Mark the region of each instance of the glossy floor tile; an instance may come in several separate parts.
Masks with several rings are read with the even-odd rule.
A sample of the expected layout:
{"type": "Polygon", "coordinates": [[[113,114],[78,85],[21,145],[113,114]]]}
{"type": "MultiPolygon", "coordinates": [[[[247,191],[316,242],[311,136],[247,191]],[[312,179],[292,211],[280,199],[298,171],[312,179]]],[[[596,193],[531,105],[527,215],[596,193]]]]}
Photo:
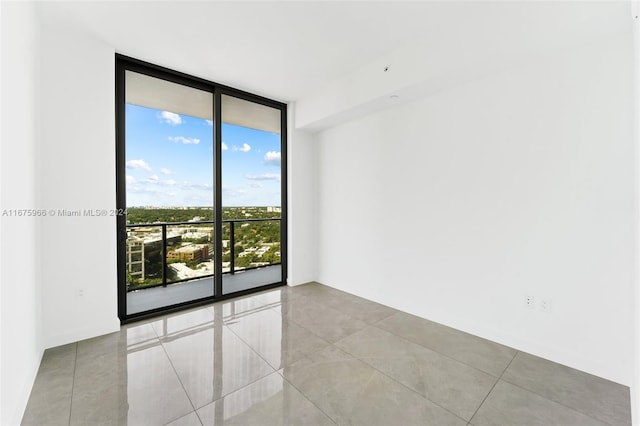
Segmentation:
{"type": "Polygon", "coordinates": [[[198,415],[195,411],[194,411],[172,422],[167,424],[167,426],[203,426],[198,415]]]}
{"type": "Polygon", "coordinates": [[[312,297],[300,296],[289,301],[281,306],[281,313],[284,319],[292,321],[308,329],[313,330],[314,333],[331,343],[341,339],[367,326],[367,323],[352,317],[347,313],[339,311],[315,302],[312,297]]]}
{"type": "Polygon", "coordinates": [[[631,425],[631,414],[629,388],[588,374],[526,353],[518,353],[514,360],[503,375],[503,380],[532,391],[546,398],[572,408],[611,425],[631,425]]]}
{"type": "Polygon", "coordinates": [[[337,346],[425,397],[466,420],[470,419],[496,382],[498,378],[430,350],[375,327],[371,326],[335,343],[337,346]]]}
{"type": "Polygon", "coordinates": [[[605,426],[606,424],[581,413],[513,385],[500,381],[471,421],[472,426],[492,426],[515,425],[540,426],[565,426],[569,425],[584,426],[605,426]]]}
{"type": "Polygon", "coordinates": [[[280,314],[273,310],[266,310],[253,313],[227,322],[229,328],[274,368],[278,369],[287,366],[308,354],[319,351],[330,344],[310,331],[298,325],[294,322],[282,318],[280,314]]]}
{"type": "Polygon", "coordinates": [[[629,388],[515,350],[317,283],[300,286],[277,288],[121,327],[121,331],[46,350],[21,424],[28,425],[166,425],[179,426],[222,425],[508,425],[617,426],[630,424],[629,388]]]}
{"type": "Polygon", "coordinates": [[[423,346],[438,352],[495,376],[500,376],[516,354],[514,349],[438,324],[406,313],[399,312],[378,322],[376,326],[423,346]]]}
{"type": "Polygon", "coordinates": [[[165,351],[150,325],[146,324],[140,326],[128,327],[121,332],[79,342],[74,378],[73,398],[71,408],[71,425],[110,424],[164,424],[192,411],[193,407],[165,351]]]}
{"type": "Polygon", "coordinates": [[[274,373],[216,401],[198,410],[199,415],[203,425],[245,425],[249,426],[256,425],[262,426],[292,424],[325,426],[332,426],[336,425],[329,418],[278,373],[274,373]]]}
{"type": "Polygon", "coordinates": [[[77,344],[75,343],[47,350],[44,355],[22,422],[23,425],[68,425],[69,423],[75,364],[76,364],[77,344]]]}
{"type": "Polygon", "coordinates": [[[316,283],[311,283],[304,286],[304,290],[301,291],[302,295],[307,295],[317,303],[334,309],[346,313],[353,318],[369,323],[374,323],[392,315],[398,311],[391,308],[339,290],[316,283]]]}
{"type": "Polygon", "coordinates": [[[318,353],[313,354],[282,370],[282,375],[338,424],[365,425],[465,425],[466,421],[459,418],[373,368],[334,346],[331,346],[318,353]]]}
{"type": "Polygon", "coordinates": [[[255,381],[275,371],[259,355],[243,342],[225,326],[221,326],[191,334],[174,340],[162,342],[176,372],[195,408],[199,408],[255,381]]]}

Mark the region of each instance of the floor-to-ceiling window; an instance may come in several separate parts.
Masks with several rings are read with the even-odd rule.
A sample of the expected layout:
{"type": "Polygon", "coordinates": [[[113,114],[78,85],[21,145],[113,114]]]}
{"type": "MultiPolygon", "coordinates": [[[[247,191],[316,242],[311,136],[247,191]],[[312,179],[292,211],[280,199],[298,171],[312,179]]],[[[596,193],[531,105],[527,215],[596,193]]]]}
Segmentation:
{"type": "Polygon", "coordinates": [[[223,183],[220,202],[223,228],[223,265],[222,288],[223,294],[259,287],[264,280],[271,281],[281,276],[282,242],[281,236],[282,206],[282,193],[281,110],[225,93],[221,95],[221,174],[223,183]],[[260,267],[260,271],[250,272],[260,267]]]}
{"type": "Polygon", "coordinates": [[[117,203],[122,215],[118,217],[119,314],[122,321],[286,282],[286,223],[285,150],[286,108],[284,104],[118,55],[116,60],[117,170],[117,203]]]}

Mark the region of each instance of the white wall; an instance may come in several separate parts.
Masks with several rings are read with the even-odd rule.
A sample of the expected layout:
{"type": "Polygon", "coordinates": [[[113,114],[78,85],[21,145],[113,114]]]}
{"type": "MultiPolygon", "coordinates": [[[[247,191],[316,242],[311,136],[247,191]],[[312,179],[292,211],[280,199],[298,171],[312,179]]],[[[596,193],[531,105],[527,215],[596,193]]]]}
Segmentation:
{"type": "MultiPolygon", "coordinates": [[[[16,217],[2,215],[0,223],[0,292],[1,307],[0,370],[0,425],[19,425],[42,356],[41,337],[39,254],[38,221],[32,217],[16,217]]],[[[2,95],[0,169],[0,210],[10,214],[13,209],[34,209],[37,205],[36,152],[38,132],[38,71],[39,33],[35,11],[32,4],[2,2],[0,6],[2,39],[1,91],[2,95]]]]}
{"type": "Polygon", "coordinates": [[[287,142],[288,226],[288,285],[297,285],[316,280],[316,258],[317,254],[315,228],[315,208],[314,204],[315,194],[315,173],[313,153],[313,135],[306,132],[294,129],[295,115],[295,104],[291,103],[288,107],[288,138],[287,142]]]}
{"type": "MultiPolygon", "coordinates": [[[[115,61],[113,48],[83,33],[75,33],[45,25],[43,29],[41,102],[42,122],[40,176],[41,182],[41,206],[49,210],[115,209],[115,61]]],[[[43,319],[45,347],[51,347],[117,330],[119,326],[117,315],[116,226],[115,217],[48,217],[43,221],[42,238],[43,319]]]]}
{"type": "Polygon", "coordinates": [[[327,130],[318,134],[315,148],[317,160],[318,281],[627,385],[631,384],[634,251],[634,152],[632,136],[632,65],[630,36],[622,36],[551,57],[531,58],[530,62],[327,130]],[[551,314],[524,308],[525,294],[552,300],[551,314]]]}

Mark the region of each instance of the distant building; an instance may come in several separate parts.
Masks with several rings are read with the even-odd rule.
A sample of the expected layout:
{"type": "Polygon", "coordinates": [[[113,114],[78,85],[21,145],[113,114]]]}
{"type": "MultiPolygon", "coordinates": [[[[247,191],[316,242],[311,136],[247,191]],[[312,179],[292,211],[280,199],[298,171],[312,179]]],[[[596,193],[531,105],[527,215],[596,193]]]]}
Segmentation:
{"type": "Polygon", "coordinates": [[[129,237],[127,241],[126,262],[128,271],[130,276],[135,279],[144,279],[144,239],[137,237],[129,237]]]}
{"type": "MultiPolygon", "coordinates": [[[[135,234],[132,232],[128,234],[127,241],[126,261],[128,274],[134,279],[141,280],[158,274],[158,269],[161,268],[162,244],[162,234],[151,227],[142,227],[135,230],[135,234]],[[146,262],[150,263],[151,271],[146,270],[146,262]]],[[[181,244],[182,236],[176,233],[168,233],[167,238],[167,247],[181,244]]]]}
{"type": "Polygon", "coordinates": [[[187,228],[183,228],[179,230],[183,238],[192,239],[204,239],[210,242],[213,238],[213,229],[206,231],[206,228],[192,227],[187,228]]]}
{"type": "Polygon", "coordinates": [[[185,246],[179,248],[168,252],[167,259],[172,260],[178,260],[182,262],[193,261],[203,261],[209,258],[209,245],[205,244],[193,244],[185,246]]]}

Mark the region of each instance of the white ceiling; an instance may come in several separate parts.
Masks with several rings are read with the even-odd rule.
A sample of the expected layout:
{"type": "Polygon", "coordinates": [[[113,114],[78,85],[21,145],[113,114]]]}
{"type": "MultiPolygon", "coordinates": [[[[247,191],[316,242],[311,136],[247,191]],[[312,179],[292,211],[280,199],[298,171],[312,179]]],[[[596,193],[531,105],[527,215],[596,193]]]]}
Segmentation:
{"type": "MultiPolygon", "coordinates": [[[[214,120],[213,107],[213,97],[212,93],[127,70],[125,74],[125,102],[132,104],[210,120],[214,120]]],[[[279,134],[281,130],[281,110],[225,94],[221,96],[222,121],[248,128],[256,129],[279,134]]]]}
{"type": "MultiPolygon", "coordinates": [[[[234,1],[53,1],[40,4],[41,18],[44,24],[68,28],[78,27],[111,45],[117,52],[279,100],[288,101],[299,99],[357,68],[408,44],[421,46],[419,54],[440,57],[443,50],[468,44],[477,49],[511,52],[542,49],[559,45],[576,44],[617,32],[631,31],[629,0],[585,1],[451,1],[358,1],[342,2],[322,1],[256,2],[234,1]]],[[[433,66],[447,70],[447,65],[434,60],[433,66]]]]}

